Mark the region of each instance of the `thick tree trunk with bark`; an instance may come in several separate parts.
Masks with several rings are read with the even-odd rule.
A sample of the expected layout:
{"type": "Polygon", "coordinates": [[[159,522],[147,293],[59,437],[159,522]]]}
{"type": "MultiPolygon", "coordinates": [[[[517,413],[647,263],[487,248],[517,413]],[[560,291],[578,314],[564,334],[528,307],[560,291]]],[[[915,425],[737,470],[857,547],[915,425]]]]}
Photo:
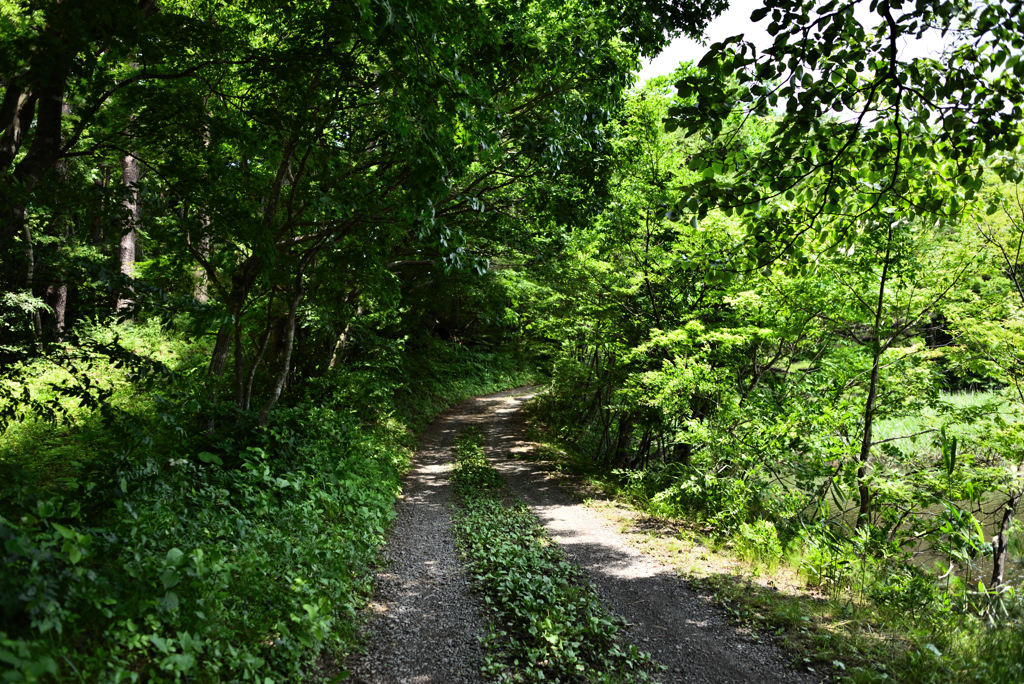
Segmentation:
{"type": "Polygon", "coordinates": [[[68,288],[66,283],[58,283],[50,286],[47,291],[47,303],[51,308],[53,312],[53,332],[54,336],[58,341],[62,339],[63,333],[66,327],[66,314],[68,294],[68,288]]]}
{"type": "Polygon", "coordinates": [[[63,105],[64,78],[40,89],[38,101],[30,96],[26,101],[19,92],[16,99],[10,85],[1,108],[10,110],[10,120],[4,130],[0,145],[7,145],[0,159],[0,171],[8,171],[26,130],[32,123],[33,108],[37,109],[34,136],[26,154],[9,175],[0,182],[0,209],[3,213],[0,219],[0,258],[3,262],[3,276],[11,289],[30,288],[35,268],[31,229],[26,223],[28,199],[40,180],[61,155],[61,124],[63,105]],[[12,247],[15,236],[21,236],[25,243],[20,256],[12,247]],[[29,259],[29,263],[18,265],[21,258],[29,259]],[[8,96],[16,101],[13,106],[7,102],[8,96]]]}

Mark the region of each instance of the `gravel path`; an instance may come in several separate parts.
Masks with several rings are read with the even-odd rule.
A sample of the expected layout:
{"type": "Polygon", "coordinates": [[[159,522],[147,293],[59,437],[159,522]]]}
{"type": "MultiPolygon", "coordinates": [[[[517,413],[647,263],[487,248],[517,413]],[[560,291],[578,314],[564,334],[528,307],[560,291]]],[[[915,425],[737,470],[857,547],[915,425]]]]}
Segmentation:
{"type": "Polygon", "coordinates": [[[451,448],[455,435],[466,425],[483,423],[488,407],[469,401],[442,415],[422,435],[412,468],[403,481],[403,494],[397,503],[397,517],[382,556],[382,570],[378,572],[375,595],[369,607],[370,619],[366,629],[367,653],[346,663],[356,684],[476,684],[484,682],[480,674],[482,651],[479,640],[486,626],[459,562],[452,531],[449,476],[452,459],[451,448]]]}
{"type": "Polygon", "coordinates": [[[384,552],[367,629],[367,653],[346,663],[357,684],[479,684],[482,651],[478,640],[486,626],[459,562],[451,529],[450,476],[453,437],[465,426],[479,424],[486,438],[486,450],[511,490],[526,502],[573,561],[590,574],[604,602],[631,625],[628,639],[668,668],[656,677],[660,682],[766,683],[779,682],[809,684],[820,680],[787,667],[784,652],[770,644],[757,643],[728,624],[714,607],[691,591],[671,570],[633,549],[611,525],[583,507],[527,462],[508,459],[504,455],[531,450],[518,409],[531,394],[523,390],[513,390],[466,401],[440,417],[422,436],[412,469],[403,482],[403,495],[398,504],[398,516],[384,552]]]}
{"type": "Polygon", "coordinates": [[[521,393],[516,396],[493,395],[476,400],[487,403],[496,416],[484,426],[488,455],[512,491],[526,502],[571,560],[591,576],[604,603],[630,623],[629,639],[667,669],[656,677],[666,684],[679,682],[694,683],[811,683],[821,679],[788,667],[785,653],[770,644],[753,642],[748,635],[732,627],[715,607],[688,588],[672,569],[655,561],[628,545],[625,537],[554,484],[550,478],[526,461],[508,459],[506,455],[529,451],[533,446],[525,440],[519,408],[530,395],[521,393]]]}

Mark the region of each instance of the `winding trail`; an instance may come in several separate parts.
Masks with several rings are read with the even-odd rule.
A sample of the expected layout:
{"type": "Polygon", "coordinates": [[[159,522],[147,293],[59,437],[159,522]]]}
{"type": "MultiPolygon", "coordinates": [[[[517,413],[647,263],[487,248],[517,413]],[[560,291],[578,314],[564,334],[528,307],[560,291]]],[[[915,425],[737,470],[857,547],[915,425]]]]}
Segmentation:
{"type": "Polygon", "coordinates": [[[398,518],[383,554],[387,564],[380,573],[368,628],[368,653],[349,662],[353,681],[362,684],[450,684],[483,682],[479,673],[482,654],[478,639],[486,625],[459,563],[451,530],[449,475],[453,437],[466,425],[479,425],[485,437],[485,451],[512,491],[525,501],[570,559],[589,574],[606,606],[629,622],[628,639],[666,668],[655,676],[660,683],[807,683],[821,680],[789,667],[784,651],[770,644],[757,642],[730,625],[713,605],[690,590],[671,568],[654,561],[629,545],[625,536],[562,490],[542,472],[526,462],[507,457],[528,452],[534,446],[526,440],[520,407],[533,393],[520,389],[468,400],[441,416],[424,434],[398,506],[398,518]]]}

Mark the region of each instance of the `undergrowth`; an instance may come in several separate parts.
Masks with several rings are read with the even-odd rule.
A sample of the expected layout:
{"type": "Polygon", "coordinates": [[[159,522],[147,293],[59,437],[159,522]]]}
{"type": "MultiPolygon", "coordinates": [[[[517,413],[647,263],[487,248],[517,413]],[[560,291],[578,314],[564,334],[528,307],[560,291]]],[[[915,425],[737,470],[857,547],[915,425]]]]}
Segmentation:
{"type": "Polygon", "coordinates": [[[995,594],[973,590],[954,580],[947,591],[927,571],[878,558],[873,551],[808,528],[799,534],[780,534],[772,522],[761,518],[717,528],[710,515],[689,515],[686,510],[667,511],[664,502],[650,492],[643,473],[627,474],[603,470],[546,431],[534,429],[530,437],[540,443],[536,458],[548,469],[641,514],[640,519],[631,514],[623,520],[645,550],[672,564],[697,590],[710,594],[736,624],[781,642],[792,655],[794,666],[828,676],[836,681],[857,683],[895,681],[909,684],[951,682],[1000,684],[1024,681],[1024,623],[1014,589],[995,594]]]}
{"type": "MultiPolygon", "coordinates": [[[[85,379],[110,388],[109,401],[102,411],[70,405],[66,421],[56,425],[27,417],[0,439],[0,667],[3,681],[172,682],[258,681],[262,684],[308,681],[345,673],[336,664],[358,644],[356,610],[368,597],[372,564],[394,512],[394,501],[413,440],[411,428],[420,428],[435,413],[473,394],[509,387],[529,378],[501,355],[447,350],[444,369],[435,361],[404,357],[390,371],[368,366],[335,372],[307,388],[305,400],[273,411],[268,427],[259,429],[253,415],[218,413],[215,430],[200,429],[186,382],[141,385],[115,364],[93,361],[63,370],[42,366],[25,368],[26,388],[44,397],[52,383],[85,379]],[[408,378],[426,373],[434,378],[405,389],[408,378]]],[[[165,350],[168,363],[188,352],[187,344],[142,325],[122,328],[120,342],[143,354],[165,350]]]]}
{"type": "Polygon", "coordinates": [[[481,447],[481,435],[474,429],[467,429],[456,439],[456,467],[452,478],[459,507],[453,527],[468,567],[483,596],[491,622],[484,642],[488,652],[483,670],[485,677],[501,682],[647,682],[652,665],[650,656],[618,641],[622,619],[606,612],[582,572],[573,566],[522,502],[513,501],[497,472],[489,465],[481,447]]]}

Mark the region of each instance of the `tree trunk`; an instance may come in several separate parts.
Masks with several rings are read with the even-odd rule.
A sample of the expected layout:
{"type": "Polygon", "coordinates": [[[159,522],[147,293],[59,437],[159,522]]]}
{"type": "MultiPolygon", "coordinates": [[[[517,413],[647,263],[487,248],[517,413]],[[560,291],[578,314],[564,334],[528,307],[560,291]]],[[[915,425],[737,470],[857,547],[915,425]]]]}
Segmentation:
{"type": "MultiPolygon", "coordinates": [[[[1003,512],[998,533],[993,539],[993,572],[989,588],[997,587],[1004,582],[1006,561],[1008,555],[1009,535],[1011,525],[1024,491],[1018,489],[1009,496],[1002,508],[1003,512]]],[[[1024,473],[1024,461],[1020,461],[1015,473],[1018,477],[1024,473]]]]}
{"type": "MultiPolygon", "coordinates": [[[[194,297],[196,301],[204,304],[208,303],[209,297],[208,291],[210,277],[206,270],[205,266],[208,262],[211,244],[209,230],[211,223],[209,215],[204,208],[199,208],[199,218],[202,231],[198,246],[199,262],[194,268],[195,281],[194,292],[194,297]]],[[[211,142],[211,136],[209,127],[205,122],[201,128],[204,148],[208,150],[211,142]]],[[[207,98],[203,98],[203,103],[204,112],[207,107],[207,98]]]]}
{"type": "MultiPolygon", "coordinates": [[[[120,238],[119,253],[120,272],[130,281],[134,280],[135,270],[137,231],[140,219],[140,211],[138,185],[140,175],[137,158],[130,154],[121,160],[125,198],[123,202],[127,217],[127,229],[120,238]]],[[[129,284],[127,292],[120,292],[116,307],[117,314],[130,313],[134,306],[134,288],[129,284]]]]}
{"type": "MultiPolygon", "coordinates": [[[[14,168],[13,183],[9,181],[4,189],[9,216],[20,222],[23,217],[29,194],[33,191],[42,177],[61,156],[61,127],[63,108],[64,81],[62,77],[57,83],[42,89],[36,105],[37,111],[33,141],[24,157],[14,168]]],[[[7,227],[8,235],[19,233],[20,224],[7,227]]],[[[30,124],[30,120],[19,120],[19,125],[26,127],[30,124]]],[[[26,116],[30,113],[26,108],[26,116]]]]}
{"type": "Polygon", "coordinates": [[[244,390],[243,402],[241,407],[244,412],[250,410],[253,383],[256,373],[265,353],[271,334],[271,329],[269,325],[261,337],[259,349],[249,369],[244,390]]]}
{"type": "MultiPolygon", "coordinates": [[[[21,222],[24,242],[24,253],[26,264],[26,288],[28,295],[34,297],[35,263],[35,257],[32,232],[29,224],[24,217],[25,209],[21,208],[22,216],[21,222]]],[[[30,313],[34,338],[37,343],[42,339],[42,322],[40,309],[33,306],[30,313]]]]}
{"type": "Polygon", "coordinates": [[[636,461],[641,469],[646,469],[649,465],[649,457],[654,435],[653,429],[649,427],[644,430],[639,447],[636,461]]]}
{"type": "MultiPolygon", "coordinates": [[[[196,301],[204,304],[209,302],[209,298],[208,292],[209,286],[209,278],[205,269],[200,263],[194,267],[195,284],[194,289],[194,297],[196,301]]],[[[210,251],[210,237],[205,234],[200,240],[198,249],[203,259],[208,259],[210,251]]],[[[200,218],[204,231],[209,227],[209,220],[205,215],[200,218]]]]}
{"type": "Polygon", "coordinates": [[[673,461],[684,465],[685,466],[689,466],[691,462],[692,445],[689,443],[676,443],[673,447],[673,461]]]}
{"type": "Polygon", "coordinates": [[[241,324],[241,316],[249,293],[255,281],[256,274],[260,267],[260,262],[256,257],[251,257],[240,265],[232,277],[232,289],[228,294],[226,304],[229,321],[223,324],[219,330],[211,360],[209,370],[210,374],[215,377],[222,377],[226,369],[228,357],[232,344],[234,326],[241,324]]]}
{"type": "Polygon", "coordinates": [[[628,412],[623,412],[619,419],[618,424],[616,442],[613,454],[612,466],[621,468],[625,466],[627,461],[627,452],[633,429],[633,422],[628,412]]]}
{"type": "Polygon", "coordinates": [[[859,528],[871,523],[871,489],[866,480],[870,469],[871,448],[873,443],[873,422],[875,415],[879,380],[881,355],[884,351],[880,331],[884,306],[884,297],[891,257],[892,229],[890,224],[887,236],[886,250],[878,292],[874,321],[874,339],[872,351],[872,368],[864,411],[864,426],[858,461],[857,477],[859,500],[859,510],[856,526],[859,528]]]}
{"type": "MultiPolygon", "coordinates": [[[[31,230],[27,224],[27,209],[29,198],[41,178],[60,156],[64,80],[41,89],[38,100],[21,101],[22,108],[18,109],[5,101],[0,107],[14,112],[0,142],[7,145],[3,160],[13,150],[15,155],[25,131],[31,125],[33,105],[37,112],[35,118],[35,134],[26,154],[0,186],[0,208],[3,212],[0,225],[0,261],[3,265],[3,277],[11,290],[32,286],[22,281],[27,277],[30,281],[35,269],[34,263],[20,265],[18,252],[12,249],[14,240],[18,235],[27,241],[21,253],[27,258],[29,254],[34,255],[31,245],[31,230]],[[13,131],[16,123],[18,131],[13,131]]],[[[6,171],[13,162],[13,157],[0,170],[6,171]]],[[[40,319],[37,311],[32,318],[40,319]]]]}
{"type": "Polygon", "coordinates": [[[15,158],[35,113],[36,100],[35,95],[15,84],[10,84],[7,89],[3,103],[0,107],[0,130],[4,131],[0,139],[0,173],[6,173],[9,169],[15,158]]]}
{"type": "Polygon", "coordinates": [[[92,238],[92,243],[98,245],[104,241],[104,223],[107,207],[105,192],[109,182],[109,169],[104,165],[101,169],[102,175],[94,180],[94,185],[99,196],[100,200],[98,204],[100,209],[93,225],[92,238]]]}
{"type": "Polygon", "coordinates": [[[294,345],[297,308],[302,298],[303,291],[300,284],[290,305],[285,328],[285,343],[280,366],[269,397],[259,415],[259,426],[266,426],[269,413],[277,402],[282,392],[290,370],[292,352],[294,345]]]}
{"type": "Polygon", "coordinates": [[[241,325],[235,325],[233,329],[234,333],[235,385],[235,401],[236,405],[240,410],[244,410],[245,402],[245,359],[241,325]]]}
{"type": "Polygon", "coordinates": [[[53,333],[56,340],[61,341],[66,325],[66,313],[68,293],[68,288],[66,283],[59,283],[50,286],[47,291],[47,302],[53,312],[53,333]]]}
{"type": "Polygon", "coordinates": [[[333,351],[329,366],[329,370],[335,368],[339,359],[347,344],[352,324],[355,320],[363,314],[363,308],[359,305],[354,315],[349,321],[341,334],[340,334],[333,351]]]}

